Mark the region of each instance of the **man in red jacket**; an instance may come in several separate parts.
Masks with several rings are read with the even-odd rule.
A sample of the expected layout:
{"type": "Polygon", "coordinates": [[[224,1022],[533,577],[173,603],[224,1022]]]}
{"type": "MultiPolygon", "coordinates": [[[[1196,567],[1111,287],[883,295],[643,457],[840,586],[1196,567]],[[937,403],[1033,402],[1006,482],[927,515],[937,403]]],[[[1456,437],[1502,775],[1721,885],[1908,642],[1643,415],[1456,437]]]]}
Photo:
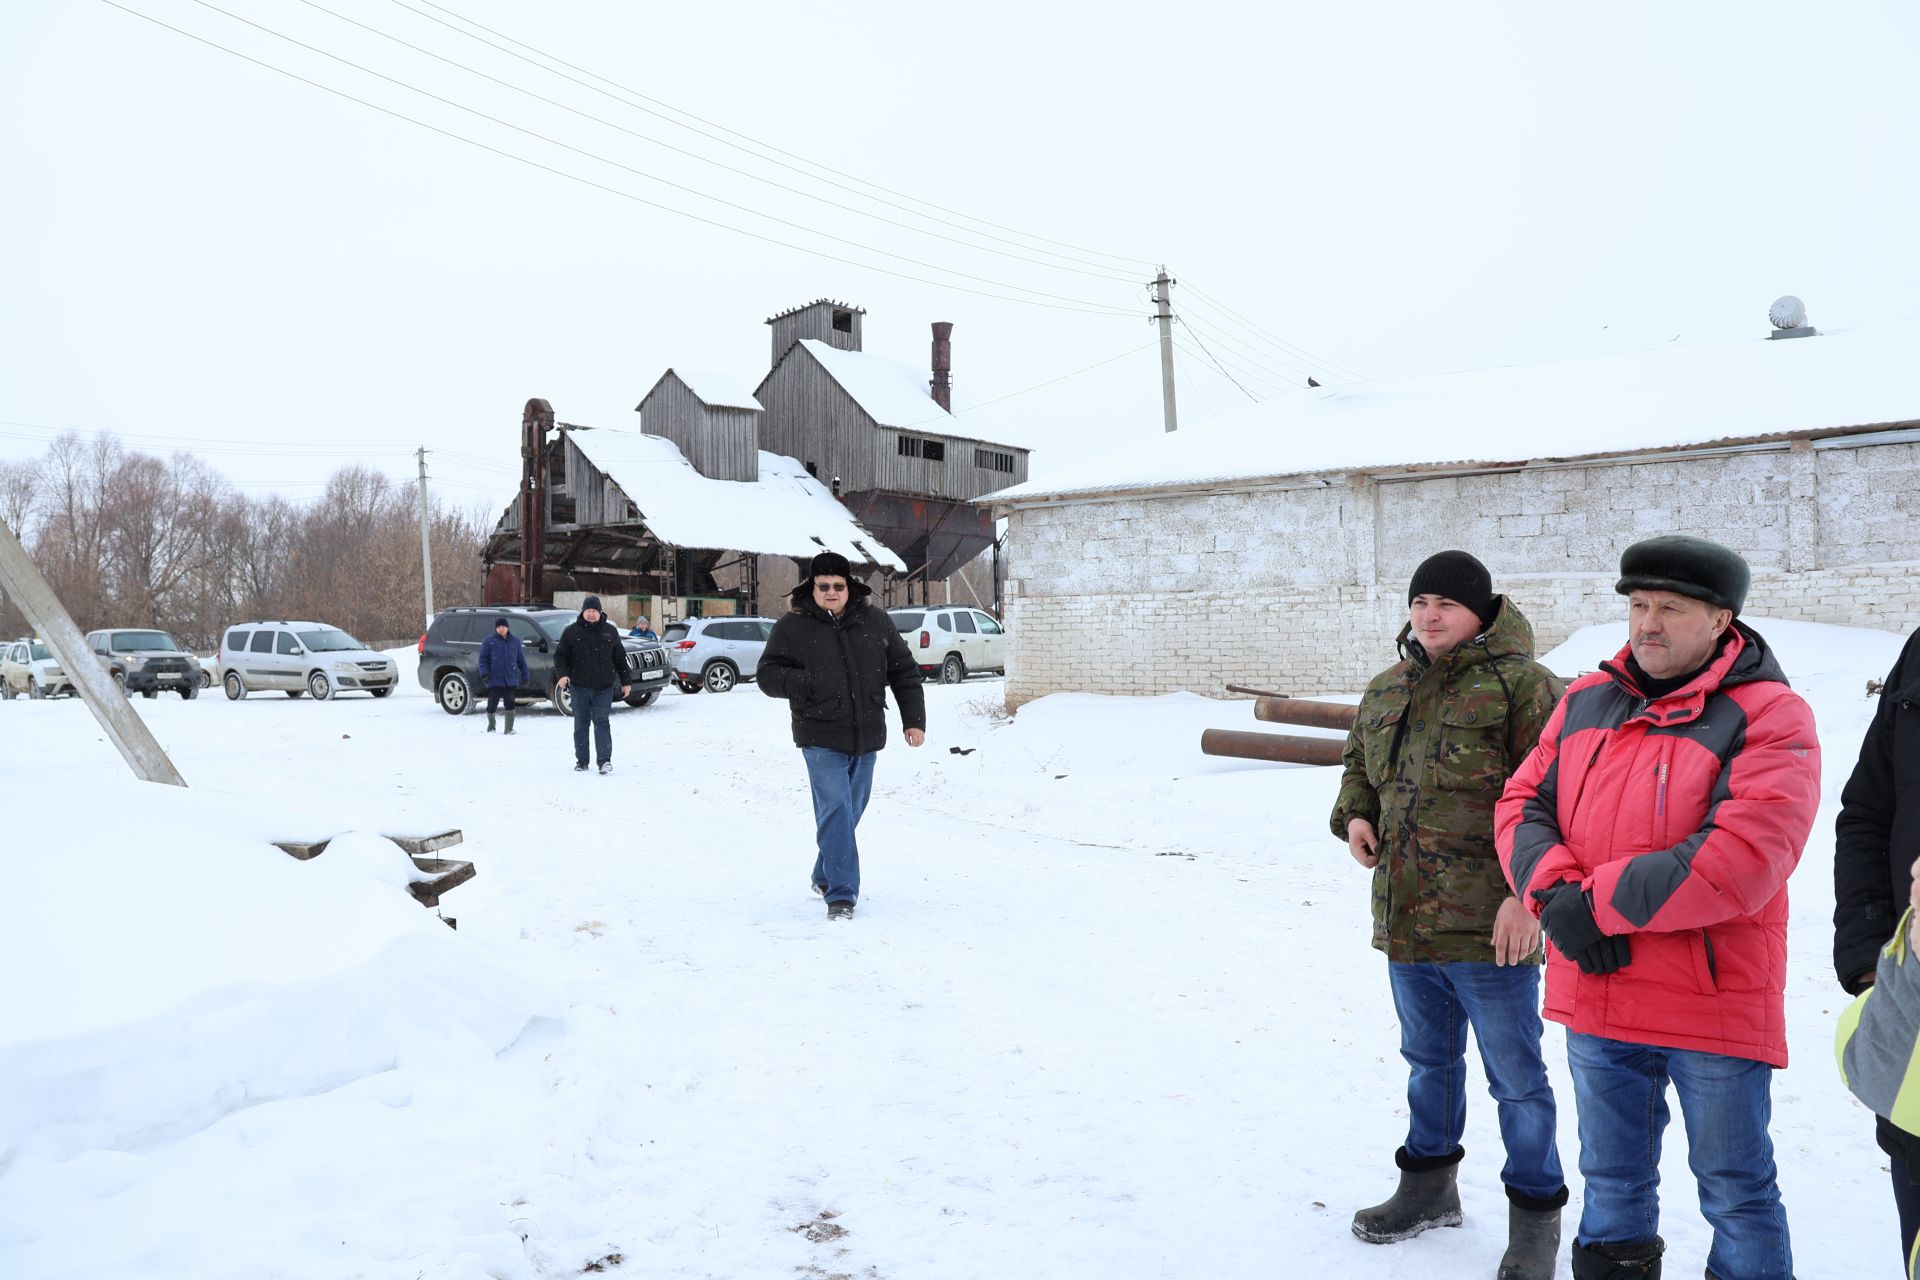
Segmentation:
{"type": "Polygon", "coordinates": [[[1667,535],[1637,543],[1623,554],[1617,592],[1629,596],[1629,645],[1599,671],[1574,683],[1496,807],[1496,842],[1509,882],[1539,916],[1550,941],[1545,1014],[1566,1025],[1586,1195],[1571,1260],[1574,1280],[1650,1280],[1661,1274],[1656,1185],[1669,1079],[1680,1100],[1702,1211],[1715,1230],[1706,1270],[1714,1280],[1789,1280],[1794,1273],[1769,1132],[1771,1070],[1786,1065],[1784,998],[1788,901],[1785,885],[1804,848],[1819,801],[1819,752],[1811,708],[1794,692],[1760,634],[1736,619],[1749,587],[1749,567],[1734,551],[1705,539],[1667,535]]]}

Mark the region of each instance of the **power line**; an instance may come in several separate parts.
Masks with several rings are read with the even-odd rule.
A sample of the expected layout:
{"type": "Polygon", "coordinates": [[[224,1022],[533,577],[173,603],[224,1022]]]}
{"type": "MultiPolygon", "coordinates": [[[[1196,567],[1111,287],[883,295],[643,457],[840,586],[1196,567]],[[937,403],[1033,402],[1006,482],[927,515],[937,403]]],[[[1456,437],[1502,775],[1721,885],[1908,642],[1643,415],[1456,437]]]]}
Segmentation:
{"type": "Polygon", "coordinates": [[[1184,282],[1190,292],[1253,331],[1262,335],[1278,346],[1321,367],[1338,372],[1357,381],[1368,381],[1365,375],[1323,359],[1284,339],[1255,323],[1192,284],[1188,277],[1184,282]]]}
{"type": "MultiPolygon", "coordinates": [[[[741,132],[702,117],[659,99],[653,98],[618,82],[573,64],[468,18],[431,0],[419,0],[429,7],[456,18],[461,22],[499,38],[568,69],[590,77],[644,102],[651,103],[715,129],[752,143],[756,146],[800,162],[808,166],[899,198],[953,215],[981,225],[1005,231],[1036,241],[1115,260],[1130,265],[1153,265],[1147,259],[1126,255],[1117,255],[1040,236],[960,212],[923,199],[900,192],[844,172],[822,163],[783,149],[741,132]]],[[[760,154],[738,144],[697,129],[635,103],[615,97],[615,101],[622,101],[627,106],[656,116],[676,126],[751,155],[757,159],[799,172],[807,177],[842,189],[911,214],[963,230],[968,228],[903,207],[842,185],[822,179],[818,175],[760,154]]],[[[613,95],[558,72],[540,63],[478,37],[428,13],[424,13],[401,0],[389,0],[394,4],[413,13],[417,16],[438,23],[463,36],[528,62],[546,72],[593,90],[609,97],[613,95]]],[[[1095,266],[1101,265],[1077,259],[1069,259],[1075,261],[1084,261],[1082,265],[1095,266]]],[[[1017,242],[1003,240],[1002,243],[1017,244],[1017,242]]],[[[1019,245],[1016,247],[1029,248],[1033,246],[1019,245]]],[[[1046,250],[1037,250],[1041,252],[1051,252],[1046,250]]]]}
{"type": "Polygon", "coordinates": [[[1200,346],[1206,357],[1225,376],[1251,400],[1257,403],[1261,399],[1250,391],[1222,365],[1218,359],[1206,345],[1197,332],[1189,326],[1185,329],[1200,346]]]}
{"type": "Polygon", "coordinates": [[[327,8],[315,0],[298,0],[302,4],[423,55],[546,104],[698,161],[828,206],[946,242],[1047,268],[1117,282],[1128,282],[1133,278],[1110,268],[1091,269],[1055,263],[934,231],[866,210],[785,183],[671,143],[546,96],[327,8]]]}
{"type": "MultiPolygon", "coordinates": [[[[1211,416],[1214,412],[1199,385],[1186,370],[1185,366],[1176,355],[1175,360],[1176,369],[1180,375],[1184,377],[1187,385],[1198,397],[1211,416]]],[[[1184,344],[1175,343],[1181,350],[1185,350],[1184,344]]]]}
{"type": "Polygon", "coordinates": [[[905,429],[946,418],[955,419],[979,409],[1041,389],[1108,365],[1158,345],[1157,340],[1065,374],[1047,380],[979,403],[949,414],[939,414],[908,423],[898,425],[905,429]]]}
{"type": "Polygon", "coordinates": [[[425,122],[238,51],[135,10],[113,0],[100,2],[224,53],[380,113],[487,152],[648,207],[760,241],[857,268],[942,289],[1054,310],[1110,316],[1131,314],[1100,303],[1090,307],[1019,298],[930,279],[792,243],[648,199],[425,122]]]}
{"type": "Polygon", "coordinates": [[[551,145],[684,193],[748,215],[901,262],[987,284],[1058,301],[1108,309],[1114,314],[1129,314],[1126,309],[1088,299],[1073,298],[969,273],[900,254],[770,214],[671,180],[549,136],[427,90],[223,9],[207,0],[193,0],[202,7],[295,46],[460,111],[551,145]]]}
{"type": "Polygon", "coordinates": [[[1179,322],[1198,333],[1203,330],[1213,334],[1213,343],[1237,354],[1243,362],[1261,370],[1288,385],[1295,385],[1295,375],[1302,380],[1313,375],[1313,371],[1299,368],[1247,347],[1221,335],[1210,327],[1197,324],[1190,313],[1183,311],[1176,316],[1179,322]]]}

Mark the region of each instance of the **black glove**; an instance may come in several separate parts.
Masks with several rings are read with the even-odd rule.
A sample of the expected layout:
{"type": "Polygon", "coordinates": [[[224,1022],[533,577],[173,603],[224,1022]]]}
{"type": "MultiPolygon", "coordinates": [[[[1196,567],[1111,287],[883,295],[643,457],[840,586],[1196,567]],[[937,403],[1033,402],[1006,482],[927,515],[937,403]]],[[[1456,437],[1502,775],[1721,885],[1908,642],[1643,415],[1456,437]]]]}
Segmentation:
{"type": "Polygon", "coordinates": [[[1588,974],[1611,974],[1631,961],[1630,946],[1627,938],[1606,935],[1599,929],[1588,894],[1576,883],[1565,882],[1536,892],[1532,895],[1543,904],[1540,918],[1543,929],[1555,947],[1588,974]]]}

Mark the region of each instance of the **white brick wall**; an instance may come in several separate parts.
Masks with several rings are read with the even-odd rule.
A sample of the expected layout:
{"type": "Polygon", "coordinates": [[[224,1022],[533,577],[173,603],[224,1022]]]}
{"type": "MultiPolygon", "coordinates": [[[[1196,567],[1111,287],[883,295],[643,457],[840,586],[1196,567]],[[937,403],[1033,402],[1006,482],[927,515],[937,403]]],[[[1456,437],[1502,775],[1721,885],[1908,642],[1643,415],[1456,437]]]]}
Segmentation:
{"type": "Polygon", "coordinates": [[[1906,631],[1920,615],[1920,445],[1889,444],[1376,483],[1360,476],[1310,488],[1124,500],[1013,511],[1008,544],[1009,706],[1061,689],[1142,694],[1187,690],[1219,696],[1228,682],[1303,694],[1354,690],[1391,661],[1411,570],[1432,551],[1458,546],[1477,554],[1533,623],[1543,652],[1582,626],[1625,617],[1612,586],[1620,552],[1635,539],[1666,531],[1700,534],[1738,549],[1755,568],[1748,613],[1906,631]]]}

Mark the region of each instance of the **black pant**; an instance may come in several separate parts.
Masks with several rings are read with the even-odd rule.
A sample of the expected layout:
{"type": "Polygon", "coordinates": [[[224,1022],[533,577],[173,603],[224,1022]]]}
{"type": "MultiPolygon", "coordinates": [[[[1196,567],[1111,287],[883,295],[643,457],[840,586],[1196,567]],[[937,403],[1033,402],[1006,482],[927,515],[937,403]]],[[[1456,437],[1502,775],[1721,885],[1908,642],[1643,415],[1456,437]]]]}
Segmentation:
{"type": "Polygon", "coordinates": [[[619,691],[617,686],[595,689],[586,689],[574,683],[571,687],[574,716],[574,743],[576,762],[582,765],[587,763],[589,725],[591,724],[597,763],[610,762],[612,749],[609,717],[612,704],[619,691]]]}
{"type": "Polygon", "coordinates": [[[1900,1225],[1902,1246],[1902,1275],[1906,1274],[1906,1266],[1912,1256],[1917,1234],[1920,1234],[1920,1185],[1914,1181],[1914,1176],[1919,1170],[1911,1169],[1899,1156],[1890,1156],[1891,1177],[1900,1225]]]}
{"type": "Polygon", "coordinates": [[[510,687],[489,687],[486,710],[489,716],[493,715],[498,705],[504,703],[509,712],[513,711],[515,704],[515,690],[510,687]]]}

